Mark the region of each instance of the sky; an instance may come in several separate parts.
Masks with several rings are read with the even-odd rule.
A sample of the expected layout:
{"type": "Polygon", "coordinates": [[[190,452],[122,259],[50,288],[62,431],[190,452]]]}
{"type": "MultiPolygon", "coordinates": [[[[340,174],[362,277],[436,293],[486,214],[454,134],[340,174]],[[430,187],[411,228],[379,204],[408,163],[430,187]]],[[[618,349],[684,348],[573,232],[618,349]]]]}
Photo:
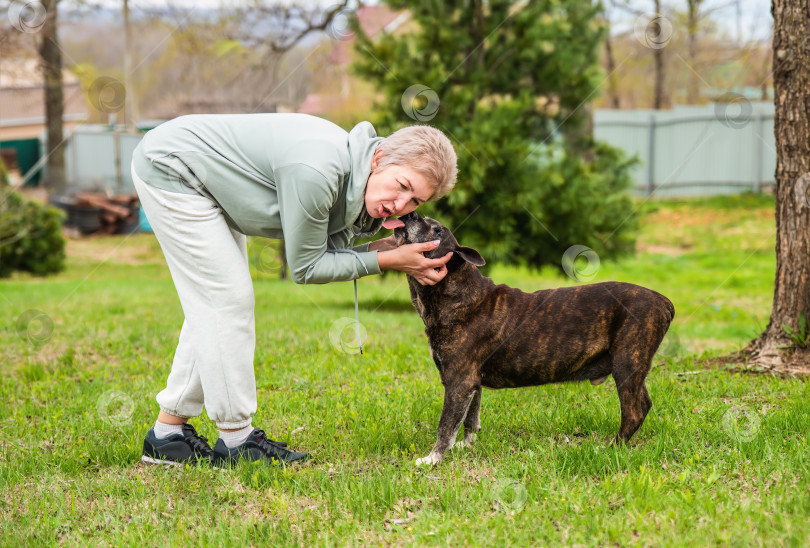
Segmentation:
{"type": "MultiPolygon", "coordinates": [[[[704,9],[711,10],[711,18],[731,37],[736,38],[739,31],[740,37],[744,42],[751,39],[760,40],[766,39],[770,36],[773,20],[770,11],[770,2],[766,0],[704,0],[704,9]]],[[[613,28],[624,30],[631,29],[636,17],[617,8],[611,7],[611,11],[621,22],[613,28]]],[[[629,4],[636,10],[652,11],[653,0],[629,0],[629,4]]],[[[663,4],[676,7],[679,11],[686,11],[686,0],[680,0],[674,1],[662,0],[663,4]]],[[[611,0],[602,0],[610,7],[611,0]]],[[[617,3],[623,3],[622,0],[617,0],[617,3]]]]}
{"type": "MultiPolygon", "coordinates": [[[[739,29],[742,40],[755,39],[765,39],[769,37],[772,24],[772,18],[770,12],[770,3],[766,0],[704,0],[704,4],[707,9],[720,8],[713,11],[713,17],[730,36],[736,38],[739,29]]],[[[243,6],[251,2],[244,0],[130,0],[130,7],[132,11],[142,8],[178,7],[217,8],[224,6],[243,6]]],[[[611,6],[611,0],[602,0],[610,9],[616,21],[614,27],[618,33],[628,29],[632,29],[636,16],[611,6]]],[[[653,0],[612,0],[618,3],[627,3],[634,9],[640,11],[652,11],[653,0]]],[[[336,4],[335,0],[284,0],[282,3],[326,7],[336,4]]],[[[122,0],[95,0],[102,5],[113,8],[122,6],[122,0]]],[[[663,0],[663,4],[685,9],[686,0],[663,0]]],[[[366,0],[365,4],[375,4],[379,2],[366,0]]]]}

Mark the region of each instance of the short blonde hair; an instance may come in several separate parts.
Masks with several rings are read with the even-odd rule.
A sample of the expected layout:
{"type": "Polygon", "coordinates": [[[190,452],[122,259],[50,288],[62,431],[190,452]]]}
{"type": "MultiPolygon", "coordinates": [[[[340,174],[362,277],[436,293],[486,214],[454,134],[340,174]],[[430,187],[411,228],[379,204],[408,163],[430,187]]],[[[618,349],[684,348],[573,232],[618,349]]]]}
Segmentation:
{"type": "Polygon", "coordinates": [[[376,170],[383,170],[392,165],[407,167],[416,171],[425,177],[434,187],[434,192],[430,200],[436,200],[446,195],[454,187],[457,177],[457,155],[449,139],[439,130],[427,125],[416,125],[403,128],[393,133],[382,141],[378,148],[383,153],[377,161],[376,170]]]}

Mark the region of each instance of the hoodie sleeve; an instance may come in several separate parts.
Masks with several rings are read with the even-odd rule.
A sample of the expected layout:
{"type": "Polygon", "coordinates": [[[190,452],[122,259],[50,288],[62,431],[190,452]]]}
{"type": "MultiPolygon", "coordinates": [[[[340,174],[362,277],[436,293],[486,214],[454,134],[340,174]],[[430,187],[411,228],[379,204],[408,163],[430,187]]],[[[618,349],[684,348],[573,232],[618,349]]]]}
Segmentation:
{"type": "Polygon", "coordinates": [[[329,210],[338,197],[336,185],[316,169],[306,164],[296,163],[276,168],[275,173],[277,195],[287,260],[295,283],[304,284],[352,280],[368,275],[381,273],[376,252],[360,251],[361,245],[356,249],[332,248],[338,242],[345,246],[344,235],[328,237],[329,210]]]}
{"type": "Polygon", "coordinates": [[[367,252],[371,242],[366,243],[349,248],[353,234],[349,229],[333,234],[328,237],[327,246],[329,250],[346,249],[350,249],[356,252],[367,252]]]}

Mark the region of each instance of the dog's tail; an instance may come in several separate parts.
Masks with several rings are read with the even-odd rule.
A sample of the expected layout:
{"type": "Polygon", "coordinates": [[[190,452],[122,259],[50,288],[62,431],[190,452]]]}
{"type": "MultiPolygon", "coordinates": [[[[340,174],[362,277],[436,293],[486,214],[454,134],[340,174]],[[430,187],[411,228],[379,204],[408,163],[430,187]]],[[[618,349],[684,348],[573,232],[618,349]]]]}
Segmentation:
{"type": "Polygon", "coordinates": [[[665,296],[661,295],[664,304],[666,316],[667,317],[668,325],[673,321],[675,314],[675,309],[673,303],[665,296]]]}

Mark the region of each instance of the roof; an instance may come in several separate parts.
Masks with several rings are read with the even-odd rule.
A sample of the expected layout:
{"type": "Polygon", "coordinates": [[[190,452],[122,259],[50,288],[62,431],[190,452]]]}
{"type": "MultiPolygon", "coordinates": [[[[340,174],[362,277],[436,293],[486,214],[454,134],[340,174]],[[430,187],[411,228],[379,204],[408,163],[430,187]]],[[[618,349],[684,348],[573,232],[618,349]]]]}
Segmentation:
{"type": "Polygon", "coordinates": [[[315,115],[322,115],[339,107],[344,100],[339,94],[327,94],[309,93],[297,111],[299,113],[315,115]]]}
{"type": "MultiPolygon", "coordinates": [[[[385,6],[364,6],[356,11],[359,24],[364,33],[372,39],[384,31],[391,32],[409,18],[409,13],[405,11],[395,11],[385,6]]],[[[345,66],[350,63],[350,53],[353,37],[346,40],[337,40],[329,57],[329,61],[331,65],[345,66]]]]}
{"type": "Polygon", "coordinates": [[[395,29],[385,28],[394,23],[408,12],[395,11],[385,6],[363,6],[356,12],[360,26],[365,33],[372,39],[381,32],[385,30],[390,31],[395,29]]]}
{"type": "MultiPolygon", "coordinates": [[[[4,88],[0,89],[0,127],[10,127],[45,123],[46,117],[45,113],[44,86],[34,86],[32,87],[4,88]]],[[[64,100],[64,109],[63,120],[68,121],[78,121],[86,119],[88,115],[88,111],[83,92],[79,84],[75,83],[63,86],[64,100]]]]}
{"type": "MultiPolygon", "coordinates": [[[[46,119],[45,112],[44,87],[38,59],[3,59],[0,69],[0,127],[12,127],[26,125],[44,124],[46,119]]],[[[68,71],[63,71],[64,121],[77,121],[87,119],[88,109],[78,78],[68,71]]]]}
{"type": "MultiPolygon", "coordinates": [[[[40,68],[40,60],[37,58],[4,58],[0,66],[0,88],[15,87],[23,87],[42,86],[43,82],[43,77],[40,68]]],[[[67,70],[63,70],[63,83],[68,84],[79,83],[79,79],[73,74],[67,70]]]]}
{"type": "MultiPolygon", "coordinates": [[[[393,32],[410,18],[410,14],[407,10],[403,11],[395,11],[385,6],[374,5],[376,6],[364,6],[355,11],[361,28],[372,39],[383,32],[393,32]]],[[[316,93],[309,93],[297,111],[304,114],[322,115],[339,107],[346,100],[337,93],[322,94],[316,93]]],[[[330,66],[345,67],[351,63],[351,51],[354,38],[350,37],[345,40],[338,40],[333,42],[333,47],[327,58],[330,66]]]]}

